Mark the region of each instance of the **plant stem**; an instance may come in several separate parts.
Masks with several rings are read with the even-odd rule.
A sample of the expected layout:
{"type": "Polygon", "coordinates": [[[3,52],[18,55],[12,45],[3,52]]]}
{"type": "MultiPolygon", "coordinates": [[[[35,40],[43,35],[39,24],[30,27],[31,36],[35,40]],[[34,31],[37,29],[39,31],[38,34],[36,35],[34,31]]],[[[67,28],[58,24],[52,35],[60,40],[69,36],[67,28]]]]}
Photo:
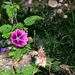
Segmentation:
{"type": "MultiPolygon", "coordinates": [[[[63,68],[58,65],[48,61],[45,61],[51,64],[55,65],[62,69],[66,72],[67,72],[67,70],[63,68]]],[[[49,64],[46,65],[51,66],[49,64]]]]}
{"type": "MultiPolygon", "coordinates": [[[[14,17],[17,24],[18,22],[18,21],[15,13],[14,12],[14,17]]],[[[12,0],[10,0],[11,5],[12,7],[12,0]]]]}
{"type": "Polygon", "coordinates": [[[10,0],[11,6],[12,4],[12,0],[10,0]]]}
{"type": "Polygon", "coordinates": [[[17,23],[18,23],[17,19],[16,14],[14,15],[16,22],[17,23]]]}

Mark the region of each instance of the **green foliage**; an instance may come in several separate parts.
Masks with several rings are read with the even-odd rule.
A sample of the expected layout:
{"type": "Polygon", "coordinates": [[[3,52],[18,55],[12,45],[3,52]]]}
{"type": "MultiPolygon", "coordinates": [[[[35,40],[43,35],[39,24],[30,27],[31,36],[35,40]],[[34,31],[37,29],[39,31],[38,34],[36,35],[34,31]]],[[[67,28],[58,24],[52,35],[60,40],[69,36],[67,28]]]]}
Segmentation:
{"type": "Polygon", "coordinates": [[[35,16],[29,16],[31,17],[27,17],[24,21],[25,25],[29,26],[35,23],[37,21],[35,20],[44,19],[43,17],[35,16]]]}
{"type": "Polygon", "coordinates": [[[10,31],[12,27],[12,26],[8,24],[5,24],[0,27],[0,31],[1,33],[5,33],[6,31],[6,33],[10,32],[10,31]]]}
{"type": "Polygon", "coordinates": [[[55,60],[55,59],[47,57],[46,56],[46,60],[51,62],[55,60]]]}
{"type": "Polygon", "coordinates": [[[7,15],[8,13],[9,18],[11,21],[11,23],[13,23],[14,15],[18,14],[17,13],[17,9],[19,9],[20,8],[18,4],[14,3],[13,2],[12,6],[10,2],[3,2],[6,4],[2,6],[5,10],[6,8],[7,15]]]}
{"type": "Polygon", "coordinates": [[[18,29],[22,30],[24,27],[25,26],[21,23],[17,23],[19,24],[13,25],[12,30],[12,31],[16,29],[18,29]]]}

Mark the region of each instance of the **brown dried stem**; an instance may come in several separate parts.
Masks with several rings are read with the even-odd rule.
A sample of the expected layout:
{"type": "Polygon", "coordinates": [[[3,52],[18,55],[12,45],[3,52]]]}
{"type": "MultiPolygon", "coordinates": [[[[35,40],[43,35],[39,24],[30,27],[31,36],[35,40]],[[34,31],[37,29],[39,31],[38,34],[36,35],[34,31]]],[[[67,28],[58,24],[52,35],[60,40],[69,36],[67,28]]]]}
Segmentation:
{"type": "Polygon", "coordinates": [[[49,65],[52,64],[57,66],[62,69],[66,72],[67,72],[67,70],[63,68],[58,65],[48,61],[46,61],[46,62],[50,63],[45,65],[51,66],[49,65]]]}

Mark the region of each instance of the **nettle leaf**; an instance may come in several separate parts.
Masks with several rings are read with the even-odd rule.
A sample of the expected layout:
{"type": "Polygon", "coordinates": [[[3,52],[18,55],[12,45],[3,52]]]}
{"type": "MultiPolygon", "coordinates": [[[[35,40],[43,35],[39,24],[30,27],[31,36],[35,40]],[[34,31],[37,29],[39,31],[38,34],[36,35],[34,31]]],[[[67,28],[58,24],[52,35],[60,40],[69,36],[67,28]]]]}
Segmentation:
{"type": "Polygon", "coordinates": [[[3,25],[0,27],[0,31],[1,33],[5,33],[10,32],[10,31],[12,27],[12,26],[8,24],[6,25],[7,24],[3,25]]]}
{"type": "Polygon", "coordinates": [[[32,66],[26,66],[22,68],[22,74],[25,75],[30,75],[34,72],[35,72],[37,68],[32,66]]]}
{"type": "Polygon", "coordinates": [[[43,17],[35,16],[29,16],[31,17],[27,17],[24,21],[25,25],[26,25],[28,26],[33,24],[37,21],[35,20],[44,19],[43,17]]]}
{"type": "Polygon", "coordinates": [[[62,61],[55,61],[52,63],[59,65],[61,62],[62,61]]]}
{"type": "Polygon", "coordinates": [[[24,26],[22,23],[17,23],[19,24],[14,25],[12,29],[12,31],[16,29],[18,29],[22,30],[24,26]]]}
{"type": "Polygon", "coordinates": [[[55,59],[47,57],[46,56],[46,60],[51,62],[55,60],[55,59]]]}

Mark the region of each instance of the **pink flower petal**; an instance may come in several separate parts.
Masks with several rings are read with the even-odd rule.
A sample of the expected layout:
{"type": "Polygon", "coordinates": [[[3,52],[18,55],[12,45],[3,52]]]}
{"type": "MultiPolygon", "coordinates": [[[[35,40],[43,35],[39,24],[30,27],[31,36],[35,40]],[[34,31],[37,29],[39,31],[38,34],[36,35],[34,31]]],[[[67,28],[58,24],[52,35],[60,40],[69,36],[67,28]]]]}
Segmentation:
{"type": "Polygon", "coordinates": [[[18,37],[20,37],[22,34],[22,32],[18,29],[16,30],[17,36],[18,37]]]}
{"type": "Polygon", "coordinates": [[[11,39],[16,39],[16,33],[17,32],[13,31],[11,37],[11,39]]]}
{"type": "Polygon", "coordinates": [[[27,33],[26,33],[22,35],[21,34],[20,39],[25,40],[27,37],[27,33]]]}

